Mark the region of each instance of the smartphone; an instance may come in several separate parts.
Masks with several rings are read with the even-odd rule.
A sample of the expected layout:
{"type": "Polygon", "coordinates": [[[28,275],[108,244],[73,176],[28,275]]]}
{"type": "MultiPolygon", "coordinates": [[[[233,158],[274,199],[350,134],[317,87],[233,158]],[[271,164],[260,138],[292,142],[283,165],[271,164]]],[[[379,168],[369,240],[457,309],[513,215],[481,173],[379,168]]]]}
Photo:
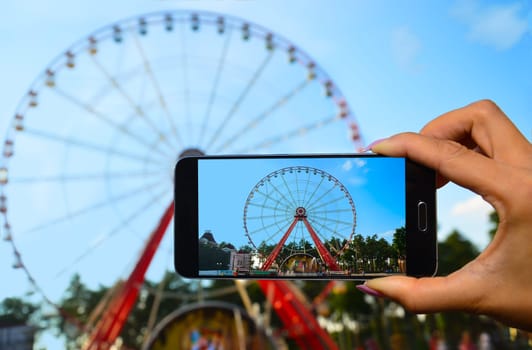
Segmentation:
{"type": "Polygon", "coordinates": [[[435,172],[408,159],[367,154],[320,154],[316,155],[266,155],[186,157],[179,160],[175,168],[175,267],[178,274],[188,278],[316,279],[344,279],[363,280],[376,277],[399,274],[418,277],[435,275],[437,265],[435,172]]]}

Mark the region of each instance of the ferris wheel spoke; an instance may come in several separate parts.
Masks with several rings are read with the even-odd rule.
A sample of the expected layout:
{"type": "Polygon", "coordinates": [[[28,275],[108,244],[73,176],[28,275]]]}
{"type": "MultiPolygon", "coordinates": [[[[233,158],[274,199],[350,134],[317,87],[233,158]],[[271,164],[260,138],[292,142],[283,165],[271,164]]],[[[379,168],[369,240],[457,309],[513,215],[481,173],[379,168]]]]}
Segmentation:
{"type": "Polygon", "coordinates": [[[300,206],[297,200],[294,197],[292,192],[293,192],[290,188],[287,182],[285,177],[283,176],[281,176],[282,181],[291,199],[291,202],[294,207],[300,206]]]}
{"type": "Polygon", "coordinates": [[[295,195],[297,199],[297,204],[299,207],[302,203],[302,197],[300,191],[300,187],[299,189],[300,182],[298,179],[298,171],[296,171],[294,172],[295,182],[295,195]]]}
{"type": "MultiPolygon", "coordinates": [[[[326,231],[328,231],[334,234],[334,236],[338,236],[347,241],[351,238],[348,235],[347,237],[337,230],[334,230],[324,223],[326,222],[314,219],[309,219],[309,222],[311,222],[313,226],[318,227],[326,231]]],[[[353,224],[352,222],[348,222],[337,220],[330,220],[329,218],[328,222],[331,222],[345,224],[348,228],[352,229],[353,224]]],[[[321,230],[316,231],[321,238],[326,240],[326,237],[321,234],[321,230]]]]}
{"type": "MultiPolygon", "coordinates": [[[[257,207],[263,209],[270,209],[274,211],[278,211],[279,209],[278,207],[274,206],[267,205],[258,203],[251,202],[247,204],[249,205],[247,206],[257,207]]],[[[288,213],[288,210],[284,211],[288,213]]]]}
{"type": "Polygon", "coordinates": [[[84,207],[72,212],[69,211],[64,215],[43,223],[26,230],[23,234],[27,234],[39,231],[64,222],[77,217],[88,214],[103,207],[135,196],[153,189],[159,186],[165,185],[165,183],[160,181],[156,181],[147,185],[143,185],[113,197],[107,199],[84,207]]]}
{"type": "Polygon", "coordinates": [[[147,58],[145,51],[138,36],[137,32],[132,29],[135,44],[143,62],[143,66],[147,76],[148,76],[157,95],[159,104],[164,112],[172,133],[179,146],[183,146],[183,143],[178,131],[172,115],[168,107],[166,100],[162,91],[159,83],[151,66],[150,62],[147,58]]]}
{"type": "MultiPolygon", "coordinates": [[[[284,206],[281,207],[285,210],[282,211],[289,212],[290,205],[283,201],[280,199],[286,199],[283,195],[282,198],[275,198],[271,196],[271,195],[258,190],[258,188],[255,192],[256,194],[260,194],[261,195],[265,198],[265,203],[268,198],[272,202],[276,204],[281,205],[284,203],[284,206]]],[[[282,195],[278,190],[274,187],[275,190],[282,195]]],[[[273,207],[269,207],[267,208],[271,208],[273,207]]]]}
{"type": "Polygon", "coordinates": [[[15,183],[29,183],[62,182],[94,181],[98,181],[111,178],[115,179],[120,178],[128,178],[149,177],[159,175],[167,169],[162,169],[159,171],[146,171],[124,172],[95,173],[93,174],[73,174],[65,175],[43,176],[34,176],[10,178],[10,182],[15,183]]]}
{"type": "Polygon", "coordinates": [[[318,210],[314,210],[311,212],[315,215],[316,214],[320,214],[337,213],[352,213],[354,209],[350,208],[342,208],[340,209],[336,209],[318,210]]]}
{"type": "Polygon", "coordinates": [[[213,83],[207,104],[205,114],[201,128],[201,132],[199,136],[198,144],[202,144],[205,134],[207,125],[208,125],[218,88],[220,79],[224,66],[227,55],[228,49],[232,34],[232,30],[229,29],[226,34],[226,38],[224,42],[220,56],[218,60],[218,64],[216,70],[213,83]]]}
{"type": "Polygon", "coordinates": [[[90,114],[96,117],[121,133],[125,135],[146,147],[149,151],[154,151],[168,158],[170,155],[161,150],[157,147],[151,144],[147,141],[134,133],[124,125],[121,125],[115,122],[111,118],[96,110],[89,104],[84,102],[60,89],[56,87],[52,90],[64,98],[68,101],[84,110],[90,114]]]}
{"type": "Polygon", "coordinates": [[[321,226],[325,227],[329,230],[334,231],[338,231],[336,230],[331,229],[332,224],[337,228],[342,227],[346,227],[351,229],[352,231],[353,223],[354,222],[340,219],[336,219],[328,217],[322,217],[313,215],[311,219],[313,220],[313,222],[318,224],[321,226]]]}
{"type": "Polygon", "coordinates": [[[55,278],[59,277],[65,273],[73,269],[75,266],[88,257],[98,248],[104,244],[109,239],[118,233],[126,228],[130,223],[132,221],[151,207],[160,201],[161,196],[165,195],[165,190],[158,193],[150,198],[146,203],[144,203],[134,211],[127,217],[125,219],[121,219],[119,224],[113,227],[113,228],[103,235],[98,237],[97,238],[86,250],[76,257],[73,261],[66,265],[59,271],[56,273],[55,278]]]}
{"type": "MultiPolygon", "coordinates": [[[[311,211],[317,208],[320,208],[324,206],[324,204],[322,204],[322,200],[328,196],[331,192],[335,190],[336,186],[336,182],[333,186],[331,186],[328,190],[321,194],[318,198],[313,201],[314,204],[311,204],[307,205],[307,210],[311,211]]],[[[340,198],[345,198],[345,196],[340,196],[342,197],[337,197],[340,198]]]]}
{"type": "Polygon", "coordinates": [[[325,180],[325,176],[321,176],[321,178],[318,184],[314,186],[314,189],[307,201],[304,203],[304,207],[308,207],[310,204],[314,196],[315,196],[319,189],[321,187],[325,180]]]}
{"type": "Polygon", "coordinates": [[[186,55],[187,49],[186,21],[182,21],[180,26],[181,36],[181,41],[180,39],[182,56],[181,63],[181,68],[183,75],[183,81],[182,79],[183,87],[183,102],[184,115],[187,120],[185,124],[188,126],[188,135],[192,134],[190,129],[191,125],[190,100],[190,88],[188,72],[189,72],[188,65],[187,57],[186,55]]]}
{"type": "Polygon", "coordinates": [[[270,138],[261,141],[250,147],[238,149],[235,153],[251,153],[251,152],[267,148],[283,142],[285,142],[305,135],[309,132],[318,129],[334,122],[340,119],[339,115],[334,115],[326,118],[317,122],[311,124],[291,130],[283,134],[270,138]]]}
{"type": "Polygon", "coordinates": [[[222,152],[226,150],[236,141],[242,136],[259,126],[261,122],[265,120],[276,111],[287,103],[291,99],[301,92],[309,84],[310,80],[309,79],[305,79],[295,87],[289,92],[283,96],[282,96],[263,112],[246,124],[237,132],[229,136],[225,142],[219,147],[214,151],[217,153],[222,152]]]}
{"type": "Polygon", "coordinates": [[[133,160],[144,163],[151,163],[159,165],[165,165],[168,163],[161,160],[159,161],[153,158],[116,150],[87,142],[78,139],[61,136],[44,131],[30,128],[24,129],[25,133],[41,138],[47,139],[55,142],[62,143],[66,145],[73,146],[83,149],[94,151],[107,155],[112,155],[127,159],[133,160]]]}
{"type": "Polygon", "coordinates": [[[227,114],[223,119],[221,123],[215,131],[213,135],[207,144],[206,149],[210,149],[212,145],[216,142],[221,133],[228,123],[237,112],[241,104],[245,99],[270,61],[273,56],[274,51],[269,51],[257,69],[254,73],[241,93],[232,106],[227,114]]]}
{"type": "Polygon", "coordinates": [[[119,82],[116,78],[113,77],[94,55],[91,55],[92,61],[110,83],[113,88],[118,91],[119,95],[126,101],[134,113],[136,115],[144,121],[155,134],[157,139],[161,141],[166,144],[169,150],[173,151],[173,147],[169,142],[167,137],[165,133],[160,130],[154,122],[149,117],[144,111],[144,109],[133,100],[125,90],[123,86],[119,82]]]}
{"type": "Polygon", "coordinates": [[[294,235],[292,239],[292,243],[295,245],[297,245],[303,242],[304,243],[309,242],[305,239],[306,237],[306,230],[304,226],[300,223],[295,227],[294,231],[294,235]]]}
{"type": "Polygon", "coordinates": [[[305,182],[305,188],[302,196],[301,197],[302,203],[305,205],[307,205],[308,201],[306,200],[311,182],[311,172],[309,171],[307,171],[307,178],[305,182]]]}
{"type": "MultiPolygon", "coordinates": [[[[269,236],[265,236],[267,237],[261,242],[269,242],[274,241],[274,237],[278,236],[280,234],[284,234],[288,229],[293,222],[293,220],[291,220],[287,222],[289,223],[282,226],[278,225],[279,229],[269,236]]],[[[255,233],[261,231],[266,230],[276,225],[278,223],[274,223],[274,224],[269,225],[262,228],[256,231],[255,233]]]]}
{"type": "Polygon", "coordinates": [[[287,220],[282,219],[284,220],[281,220],[275,221],[270,224],[261,227],[249,232],[250,235],[255,235],[260,232],[262,231],[266,231],[271,228],[274,227],[278,227],[278,231],[277,231],[271,236],[266,239],[266,240],[270,240],[270,239],[278,234],[283,231],[283,228],[287,227],[292,223],[293,219],[287,220]],[[288,222],[288,224],[285,223],[288,222]]]}
{"type": "MultiPolygon", "coordinates": [[[[249,220],[256,220],[265,219],[278,218],[281,216],[279,215],[273,214],[275,215],[269,215],[251,216],[246,216],[246,219],[249,220]]],[[[286,216],[287,220],[293,220],[293,216],[288,216],[288,215],[286,216]]]]}
{"type": "MultiPolygon", "coordinates": [[[[288,209],[290,206],[290,201],[280,189],[276,186],[272,184],[271,185],[273,190],[278,193],[281,197],[281,199],[286,201],[285,204],[288,209]]],[[[289,213],[292,215],[293,215],[293,213],[289,213]]]]}
{"type": "Polygon", "coordinates": [[[345,200],[345,195],[342,195],[325,202],[317,202],[316,205],[311,206],[307,209],[310,211],[312,211],[316,209],[319,209],[330,206],[332,204],[345,200]]]}

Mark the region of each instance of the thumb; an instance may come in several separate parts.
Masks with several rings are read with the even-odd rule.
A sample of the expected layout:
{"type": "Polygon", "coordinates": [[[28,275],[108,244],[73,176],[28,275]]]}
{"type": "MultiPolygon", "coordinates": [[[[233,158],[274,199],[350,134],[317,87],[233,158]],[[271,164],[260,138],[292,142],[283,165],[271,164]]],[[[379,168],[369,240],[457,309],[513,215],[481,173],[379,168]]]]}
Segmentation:
{"type": "Polygon", "coordinates": [[[479,303],[482,298],[482,284],[478,278],[474,278],[464,276],[464,272],[460,270],[446,277],[437,277],[417,278],[402,276],[393,276],[368,280],[360,290],[366,293],[378,296],[386,297],[399,303],[408,310],[415,313],[427,313],[458,310],[479,313],[479,303]]]}

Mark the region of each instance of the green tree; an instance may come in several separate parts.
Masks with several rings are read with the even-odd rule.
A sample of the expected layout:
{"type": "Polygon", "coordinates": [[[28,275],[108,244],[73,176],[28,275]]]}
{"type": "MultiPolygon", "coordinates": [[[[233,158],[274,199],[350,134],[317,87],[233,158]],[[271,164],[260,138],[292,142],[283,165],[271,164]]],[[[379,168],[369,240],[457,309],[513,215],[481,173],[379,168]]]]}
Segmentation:
{"type": "Polygon", "coordinates": [[[491,225],[491,227],[488,233],[491,240],[493,240],[493,239],[498,228],[499,222],[499,217],[497,213],[497,212],[494,211],[489,214],[489,221],[491,225]]]}
{"type": "Polygon", "coordinates": [[[194,301],[193,297],[198,294],[193,289],[193,285],[185,281],[173,271],[166,271],[161,280],[157,281],[146,280],[141,290],[136,306],[132,311],[129,316],[120,335],[128,348],[133,349],[137,349],[141,348],[142,342],[162,319],[180,307],[187,302],[194,301]],[[183,298],[185,295],[192,299],[183,298]]]}
{"type": "Polygon", "coordinates": [[[84,331],[81,329],[81,325],[85,325],[88,321],[91,313],[102,299],[108,290],[108,288],[102,286],[96,291],[91,290],[83,283],[79,274],[75,274],[71,279],[70,283],[59,305],[61,309],[61,315],[57,318],[57,322],[54,326],[60,334],[65,337],[65,345],[66,349],[79,349],[82,345],[82,341],[81,337],[84,331]]]}
{"type": "Polygon", "coordinates": [[[479,252],[476,246],[462,235],[459,231],[455,230],[443,241],[439,243],[438,248],[439,255],[438,268],[438,275],[447,275],[457,270],[478,256],[479,252]]]}
{"type": "MultiPolygon", "coordinates": [[[[477,247],[462,234],[458,231],[454,229],[444,241],[439,243],[438,248],[439,253],[438,270],[438,275],[447,275],[457,270],[475,258],[479,253],[477,247]]],[[[443,331],[450,347],[451,348],[457,348],[459,340],[464,329],[473,329],[477,327],[480,321],[478,316],[470,315],[459,312],[446,312],[440,314],[443,331]]]]}
{"type": "MultiPolygon", "coordinates": [[[[183,297],[195,294],[192,290],[192,285],[186,282],[174,272],[167,271],[160,281],[154,282],[147,280],[141,288],[137,302],[127,319],[120,335],[124,343],[125,348],[132,349],[141,348],[143,341],[152,327],[184,303],[191,301],[183,297]]],[[[59,305],[62,311],[62,317],[53,325],[61,336],[65,336],[65,349],[80,349],[83,341],[84,332],[80,326],[86,325],[93,312],[101,304],[110,289],[101,285],[97,290],[92,290],[83,283],[79,275],[74,275],[59,305]],[[76,320],[76,325],[69,321],[76,320]]]]}
{"type": "Polygon", "coordinates": [[[23,300],[23,299],[15,297],[9,297],[4,299],[0,305],[0,323],[11,324],[28,324],[32,318],[33,315],[39,310],[38,306],[32,303],[23,300]]]}
{"type": "Polygon", "coordinates": [[[254,250],[253,249],[250,245],[245,245],[241,246],[238,250],[240,253],[250,253],[254,250]]]}
{"type": "Polygon", "coordinates": [[[231,243],[223,241],[217,246],[222,249],[223,248],[227,248],[231,250],[236,250],[235,246],[231,243]]]}
{"type": "MultiPolygon", "coordinates": [[[[199,270],[215,270],[228,269],[230,261],[230,251],[225,250],[218,246],[210,244],[204,244],[200,242],[198,249],[199,249],[199,255],[200,257],[198,265],[199,270]]],[[[230,249],[232,248],[225,246],[230,249]]]]}
{"type": "Polygon", "coordinates": [[[405,226],[400,228],[396,229],[394,235],[393,234],[392,246],[396,252],[398,258],[402,258],[402,259],[406,257],[406,230],[405,226]]]}
{"type": "Polygon", "coordinates": [[[353,238],[350,244],[349,249],[353,254],[350,254],[353,258],[355,272],[358,273],[363,268],[363,258],[365,254],[365,244],[363,236],[357,233],[353,238]]]}

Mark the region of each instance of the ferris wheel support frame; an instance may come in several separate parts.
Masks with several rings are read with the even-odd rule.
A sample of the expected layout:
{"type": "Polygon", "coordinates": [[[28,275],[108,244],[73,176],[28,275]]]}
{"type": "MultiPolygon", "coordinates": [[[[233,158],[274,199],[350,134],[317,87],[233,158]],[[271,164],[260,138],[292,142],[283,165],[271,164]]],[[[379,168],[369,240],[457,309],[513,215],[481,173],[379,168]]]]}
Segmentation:
{"type": "Polygon", "coordinates": [[[281,320],[289,337],[295,341],[300,349],[306,349],[310,350],[319,349],[338,350],[337,344],[333,341],[331,337],[319,324],[309,305],[304,299],[301,294],[297,292],[297,288],[291,281],[271,280],[259,280],[258,283],[264,294],[271,297],[270,302],[274,310],[281,320]]]}
{"type": "Polygon", "coordinates": [[[276,259],[289,236],[298,222],[302,220],[311,237],[321,258],[329,269],[333,271],[340,271],[340,268],[330,253],[321,241],[309,222],[307,221],[306,210],[302,207],[298,207],[296,210],[296,214],[292,223],[286,232],[270,254],[262,266],[260,270],[268,270],[276,259]]]}
{"type": "Polygon", "coordinates": [[[124,284],[119,285],[118,289],[114,296],[110,301],[108,307],[101,317],[95,327],[89,334],[89,340],[83,345],[83,350],[105,350],[110,349],[115,342],[121,331],[137,299],[140,288],[144,281],[146,272],[161,241],[169,225],[174,213],[174,202],[171,202],[162,217],[158,225],[152,233],[145,245],[141,255],[129,277],[124,284]]]}
{"type": "Polygon", "coordinates": [[[316,246],[318,252],[321,258],[330,270],[339,272],[340,268],[330,253],[326,248],[319,238],[305,216],[302,220],[310,234],[316,246]]]}
{"type": "Polygon", "coordinates": [[[270,254],[264,263],[261,268],[261,270],[265,271],[269,269],[277,257],[284,245],[290,234],[296,225],[299,219],[295,218],[290,226],[286,232],[270,254]]]}

